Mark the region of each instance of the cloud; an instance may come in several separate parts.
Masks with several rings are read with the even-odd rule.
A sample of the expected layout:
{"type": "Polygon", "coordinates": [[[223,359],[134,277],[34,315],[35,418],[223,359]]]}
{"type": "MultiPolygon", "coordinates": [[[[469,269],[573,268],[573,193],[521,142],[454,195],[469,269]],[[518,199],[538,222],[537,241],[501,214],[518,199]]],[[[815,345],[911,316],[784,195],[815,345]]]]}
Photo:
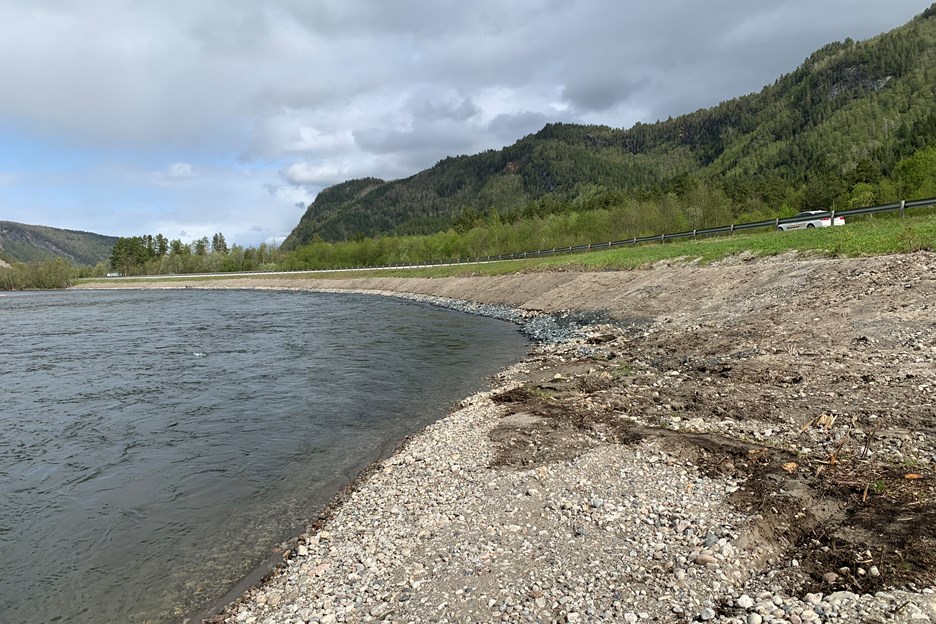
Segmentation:
{"type": "Polygon", "coordinates": [[[570,81],[562,90],[562,98],[579,109],[590,112],[596,112],[605,111],[615,106],[627,102],[636,92],[650,84],[649,79],[633,80],[604,75],[570,81]]]}
{"type": "Polygon", "coordinates": [[[355,176],[353,163],[349,161],[341,161],[315,162],[305,160],[296,162],[284,168],[281,172],[282,178],[291,185],[300,186],[315,186],[322,187],[332,185],[355,176]]]}
{"type": "Polygon", "coordinates": [[[499,140],[507,142],[535,132],[551,121],[556,121],[554,116],[538,112],[525,111],[517,114],[499,114],[488,122],[487,129],[499,140]]]}
{"type": "Polygon", "coordinates": [[[174,163],[169,166],[167,174],[169,178],[191,178],[193,175],[192,165],[188,163],[174,163]]]}
{"type": "Polygon", "coordinates": [[[221,0],[142,2],[127,0],[88,0],[77,3],[0,3],[0,172],[0,187],[17,208],[32,215],[44,204],[49,220],[85,219],[106,231],[117,231],[126,221],[122,206],[133,205],[152,224],[169,214],[175,231],[198,232],[220,226],[256,237],[259,219],[272,237],[289,231],[302,212],[297,208],[325,186],[353,177],[402,178],[447,156],[501,147],[556,120],[624,126],[673,116],[762,88],[828,41],[865,38],[898,25],[925,9],[930,0],[778,0],[768,4],[739,0],[666,0],[655,3],[611,3],[598,0],[437,1],[313,0],[221,0]],[[108,203],[105,175],[97,188],[61,171],[115,170],[126,181],[121,202],[108,203]],[[56,193],[29,185],[32,179],[57,180],[56,193]],[[28,153],[34,170],[22,169],[28,153]]]}

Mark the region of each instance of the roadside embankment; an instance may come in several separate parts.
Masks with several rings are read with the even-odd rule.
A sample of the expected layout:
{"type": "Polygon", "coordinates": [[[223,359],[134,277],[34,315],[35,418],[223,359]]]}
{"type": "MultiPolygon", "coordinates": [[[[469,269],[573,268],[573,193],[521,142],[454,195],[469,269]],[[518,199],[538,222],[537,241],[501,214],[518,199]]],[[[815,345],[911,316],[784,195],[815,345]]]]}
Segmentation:
{"type": "Polygon", "coordinates": [[[280,570],[226,609],[215,621],[243,623],[348,622],[776,622],[936,622],[936,253],[923,253],[860,259],[735,258],[708,266],[670,263],[639,271],[539,273],[495,277],[335,280],[245,278],[171,283],[171,287],[341,290],[463,300],[531,313],[583,313],[596,319],[562,341],[539,344],[528,359],[501,374],[492,390],[466,399],[456,411],[408,441],[400,451],[377,465],[289,547],[280,570]]]}

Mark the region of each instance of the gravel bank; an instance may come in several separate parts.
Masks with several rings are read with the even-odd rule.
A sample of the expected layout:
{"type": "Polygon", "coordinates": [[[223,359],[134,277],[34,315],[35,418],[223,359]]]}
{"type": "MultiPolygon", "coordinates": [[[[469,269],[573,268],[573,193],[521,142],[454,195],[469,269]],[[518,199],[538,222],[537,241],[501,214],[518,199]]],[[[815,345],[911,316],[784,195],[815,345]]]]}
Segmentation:
{"type": "Polygon", "coordinates": [[[682,263],[633,272],[541,274],[485,278],[193,282],[193,287],[261,287],[353,290],[412,297],[517,321],[542,342],[528,360],[502,373],[492,391],[472,396],[447,418],[431,426],[369,472],[340,502],[291,545],[281,570],[233,604],[214,621],[239,623],[390,622],[936,622],[936,491],[932,471],[936,456],[936,254],[920,254],[852,260],[736,258],[707,268],[682,263]]]}
{"type": "MultiPolygon", "coordinates": [[[[882,590],[862,594],[830,586],[827,591],[797,593],[779,571],[799,570],[800,564],[781,541],[762,540],[763,514],[743,511],[734,497],[745,490],[748,478],[702,469],[694,451],[676,438],[615,439],[613,431],[597,426],[565,430],[546,415],[516,408],[515,394],[537,379],[550,388],[597,375],[591,363],[606,359],[613,350],[613,326],[591,326],[569,341],[540,347],[530,361],[504,371],[495,390],[467,398],[457,411],[409,441],[401,451],[378,465],[320,527],[305,533],[293,547],[286,564],[275,577],[248,594],[216,621],[271,624],[307,622],[674,622],[703,621],[749,623],[936,621],[936,594],[931,591],[882,590]],[[524,434],[543,432],[544,438],[524,434]]],[[[875,567],[841,574],[881,575],[875,567]]]]}

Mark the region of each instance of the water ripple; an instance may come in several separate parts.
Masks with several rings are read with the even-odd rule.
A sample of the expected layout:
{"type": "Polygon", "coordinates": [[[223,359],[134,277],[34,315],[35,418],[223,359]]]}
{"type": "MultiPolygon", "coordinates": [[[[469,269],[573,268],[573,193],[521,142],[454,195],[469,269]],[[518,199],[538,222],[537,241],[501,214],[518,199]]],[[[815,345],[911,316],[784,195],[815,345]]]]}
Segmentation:
{"type": "Polygon", "coordinates": [[[481,385],[483,379],[520,355],[526,344],[510,325],[421,305],[370,297],[294,293],[145,291],[117,292],[13,293],[0,300],[0,326],[4,327],[0,376],[5,391],[0,421],[0,535],[0,620],[27,624],[51,622],[175,621],[174,613],[190,611],[225,592],[279,542],[307,520],[347,479],[391,442],[418,429],[448,405],[481,385]]]}

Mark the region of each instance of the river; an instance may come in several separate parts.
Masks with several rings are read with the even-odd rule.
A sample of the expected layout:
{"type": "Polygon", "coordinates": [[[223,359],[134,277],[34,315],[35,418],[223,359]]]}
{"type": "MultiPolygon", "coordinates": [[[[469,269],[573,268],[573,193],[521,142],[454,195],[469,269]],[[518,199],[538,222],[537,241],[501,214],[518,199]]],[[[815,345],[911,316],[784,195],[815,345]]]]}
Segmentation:
{"type": "Polygon", "coordinates": [[[3,624],[139,622],[173,622],[214,602],[266,558],[281,541],[296,534],[343,485],[405,437],[445,414],[453,402],[485,386],[484,379],[523,356],[528,344],[512,324],[415,303],[373,296],[294,292],[187,290],[81,291],[3,294],[0,298],[0,432],[0,620],[3,624]]]}

